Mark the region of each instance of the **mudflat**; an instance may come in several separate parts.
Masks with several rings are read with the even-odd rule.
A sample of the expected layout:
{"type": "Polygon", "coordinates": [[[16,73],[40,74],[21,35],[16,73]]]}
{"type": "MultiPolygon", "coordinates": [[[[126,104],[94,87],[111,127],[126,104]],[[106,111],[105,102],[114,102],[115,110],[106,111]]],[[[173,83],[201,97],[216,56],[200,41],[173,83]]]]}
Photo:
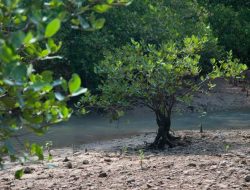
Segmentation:
{"type": "Polygon", "coordinates": [[[240,130],[204,131],[204,134],[197,131],[178,131],[175,135],[180,136],[185,143],[180,144],[173,148],[167,148],[164,150],[152,150],[146,148],[146,142],[152,142],[155,135],[154,133],[148,133],[134,136],[129,138],[119,139],[97,143],[87,144],[81,147],[75,148],[68,148],[52,150],[53,158],[50,162],[46,161],[35,163],[27,163],[23,166],[15,164],[7,169],[0,171],[0,189],[6,190],[9,189],[13,190],[32,189],[38,190],[63,189],[67,190],[94,189],[100,190],[107,189],[160,189],[164,190],[169,189],[223,189],[227,190],[234,189],[239,189],[246,190],[250,189],[250,129],[240,130]],[[16,170],[24,167],[26,173],[21,180],[14,179],[14,174],[16,170]]]}

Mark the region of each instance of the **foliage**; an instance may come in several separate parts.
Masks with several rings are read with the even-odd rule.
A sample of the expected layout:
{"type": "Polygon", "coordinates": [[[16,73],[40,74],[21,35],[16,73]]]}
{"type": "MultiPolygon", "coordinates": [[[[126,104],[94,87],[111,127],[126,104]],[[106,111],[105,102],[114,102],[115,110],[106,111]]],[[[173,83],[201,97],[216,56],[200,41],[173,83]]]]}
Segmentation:
{"type": "Polygon", "coordinates": [[[249,52],[250,50],[250,35],[249,31],[250,27],[250,5],[248,0],[243,0],[239,1],[235,0],[216,0],[212,1],[208,0],[201,0],[198,2],[207,9],[209,14],[208,18],[214,32],[218,36],[219,42],[221,45],[225,46],[226,50],[232,50],[235,56],[236,56],[244,63],[250,66],[249,52]]]}
{"type": "MultiPolygon", "coordinates": [[[[69,98],[86,92],[86,89],[81,88],[81,80],[77,74],[73,74],[71,78],[68,82],[61,77],[55,79],[52,71],[46,70],[39,72],[35,71],[36,65],[42,64],[47,60],[55,60],[62,57],[56,55],[63,43],[55,39],[55,35],[60,29],[63,22],[68,22],[74,27],[89,31],[93,31],[102,27],[106,19],[98,17],[96,13],[104,12],[116,4],[122,5],[128,2],[124,0],[91,1],[53,0],[48,1],[38,0],[32,0],[28,2],[17,0],[4,0],[0,2],[0,26],[1,30],[0,37],[0,134],[0,165],[2,164],[4,155],[8,154],[12,160],[16,159],[15,155],[16,151],[12,146],[10,140],[14,138],[18,139],[23,134],[22,131],[30,131],[40,135],[44,133],[48,128],[48,126],[68,119],[73,111],[65,104],[69,98]]],[[[32,155],[37,155],[39,159],[43,159],[43,148],[33,143],[29,148],[32,155]]],[[[18,172],[17,177],[21,176],[21,172],[18,172]]]]}
{"type": "MultiPolygon", "coordinates": [[[[98,86],[100,79],[98,75],[94,71],[94,67],[98,65],[103,58],[106,51],[112,51],[116,48],[119,48],[127,44],[132,38],[137,41],[144,41],[145,44],[149,43],[158,46],[164,42],[175,41],[176,43],[181,42],[184,37],[194,35],[201,37],[206,35],[208,39],[201,55],[201,60],[200,62],[205,69],[204,71],[211,69],[210,57],[220,58],[223,55],[222,48],[217,45],[217,40],[214,36],[212,31],[207,21],[207,11],[199,5],[196,1],[190,0],[185,1],[179,0],[172,0],[168,1],[160,0],[156,1],[152,0],[135,0],[130,6],[117,9],[112,9],[103,15],[109,22],[99,31],[92,33],[87,33],[83,31],[79,31],[72,29],[65,29],[60,38],[62,38],[66,45],[62,47],[62,53],[67,61],[68,68],[65,72],[66,76],[69,70],[78,73],[84,81],[84,85],[93,90],[98,86]]],[[[56,64],[54,69],[57,70],[56,64]]]]}
{"type": "Polygon", "coordinates": [[[22,175],[23,177],[24,171],[23,169],[19,169],[21,170],[17,170],[15,173],[15,179],[21,179],[22,175]]]}
{"type": "Polygon", "coordinates": [[[115,111],[119,110],[128,109],[132,106],[141,105],[147,106],[154,110],[160,109],[164,111],[166,104],[170,105],[172,100],[170,97],[177,94],[179,100],[187,98],[190,94],[185,92],[186,90],[190,91],[190,87],[193,91],[196,87],[196,81],[192,81],[193,77],[198,76],[201,71],[199,64],[200,55],[197,53],[208,39],[204,38],[200,40],[196,37],[192,36],[191,38],[185,38],[182,47],[173,42],[163,43],[160,48],[159,48],[154,45],[146,45],[132,40],[132,44],[127,45],[115,50],[115,52],[106,52],[105,59],[99,66],[96,67],[96,72],[102,76],[104,80],[98,88],[102,94],[100,101],[104,108],[110,109],[115,111]]]}
{"type": "Polygon", "coordinates": [[[225,146],[225,151],[228,152],[230,148],[230,146],[231,145],[227,144],[225,146]]]}

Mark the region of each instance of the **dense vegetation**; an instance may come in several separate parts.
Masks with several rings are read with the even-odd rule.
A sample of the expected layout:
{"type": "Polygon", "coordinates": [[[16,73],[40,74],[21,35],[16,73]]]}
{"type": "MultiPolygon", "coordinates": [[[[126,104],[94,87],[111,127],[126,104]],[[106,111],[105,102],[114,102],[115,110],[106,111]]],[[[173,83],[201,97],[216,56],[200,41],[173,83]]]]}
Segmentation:
{"type": "Polygon", "coordinates": [[[67,30],[62,36],[66,44],[62,49],[62,54],[64,54],[67,59],[67,65],[69,70],[78,72],[81,76],[86,86],[94,90],[97,86],[99,82],[99,77],[94,72],[94,66],[98,64],[103,58],[104,51],[111,51],[124,45],[130,42],[131,38],[137,41],[159,45],[164,42],[173,41],[182,41],[184,37],[194,35],[201,37],[206,36],[209,38],[201,58],[204,67],[208,69],[210,68],[209,59],[213,57],[217,58],[223,55],[222,48],[217,45],[217,41],[207,23],[207,16],[202,12],[202,8],[195,1],[159,1],[137,0],[132,3],[129,7],[117,8],[105,13],[104,17],[109,21],[103,29],[94,33],[89,33],[72,30],[67,30]]]}
{"type": "Polygon", "coordinates": [[[177,42],[188,36],[194,35],[200,37],[207,36],[208,40],[201,54],[200,64],[202,64],[203,72],[207,72],[211,71],[211,67],[210,58],[222,59],[226,57],[226,51],[233,50],[233,55],[240,59],[241,62],[249,65],[249,31],[250,24],[249,5],[246,0],[239,3],[236,1],[202,1],[186,0],[188,1],[172,0],[168,1],[136,0],[128,7],[113,9],[103,15],[109,21],[103,29],[93,33],[88,33],[79,31],[72,29],[65,30],[65,33],[60,37],[67,43],[62,49],[62,54],[65,55],[66,61],[63,60],[62,63],[68,65],[64,75],[69,75],[69,71],[73,71],[79,73],[84,82],[85,86],[93,90],[96,88],[99,82],[99,77],[94,72],[94,66],[99,64],[102,59],[105,51],[111,51],[124,45],[130,42],[131,38],[137,41],[143,40],[146,43],[158,45],[164,42],[172,41],[177,42]]]}
{"type": "MultiPolygon", "coordinates": [[[[105,110],[120,116],[122,111],[137,105],[144,105],[149,107],[155,112],[159,131],[154,144],[159,147],[168,144],[171,114],[172,108],[177,101],[185,101],[206,81],[222,76],[237,76],[247,67],[241,63],[249,64],[249,11],[249,4],[246,0],[241,3],[234,1],[164,0],[137,0],[132,2],[129,7],[121,6],[130,2],[125,0],[104,0],[98,1],[58,0],[44,1],[40,0],[25,2],[17,0],[5,0],[0,2],[0,116],[1,120],[0,127],[0,156],[0,165],[2,156],[7,154],[15,160],[15,151],[8,139],[22,135],[19,131],[24,128],[39,134],[43,134],[49,125],[68,119],[72,113],[72,109],[68,107],[68,99],[86,92],[87,87],[95,96],[88,93],[82,99],[82,105],[98,106],[105,110]],[[226,52],[232,50],[233,54],[226,52]],[[103,28],[106,19],[108,21],[103,28]],[[233,59],[233,55],[239,59],[233,59]]],[[[34,144],[26,144],[32,153],[43,159],[42,148],[34,144]]]]}
{"type": "Polygon", "coordinates": [[[250,49],[250,32],[249,34],[250,26],[250,4],[248,0],[243,0],[239,1],[235,0],[213,0],[215,1],[207,0],[199,0],[200,4],[206,8],[208,12],[208,20],[215,34],[218,38],[219,44],[225,47],[226,51],[232,50],[235,56],[239,58],[242,62],[250,66],[250,61],[249,57],[250,49]]]}

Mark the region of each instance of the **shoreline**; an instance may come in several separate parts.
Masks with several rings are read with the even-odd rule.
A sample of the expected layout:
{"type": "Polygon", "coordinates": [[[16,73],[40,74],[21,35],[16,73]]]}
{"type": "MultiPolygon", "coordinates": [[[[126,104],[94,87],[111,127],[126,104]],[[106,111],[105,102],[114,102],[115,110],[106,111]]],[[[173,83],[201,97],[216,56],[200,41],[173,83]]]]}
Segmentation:
{"type": "MultiPolygon", "coordinates": [[[[222,78],[219,78],[214,81],[215,86],[212,90],[208,90],[208,94],[199,92],[195,94],[192,103],[191,101],[193,111],[196,112],[200,110],[204,110],[208,112],[227,111],[241,109],[245,109],[249,110],[250,108],[250,97],[247,92],[248,89],[244,91],[242,86],[236,86],[232,84],[231,84],[226,80],[222,78]]],[[[177,105],[177,109],[181,109],[180,110],[185,112],[187,111],[192,112],[192,110],[188,109],[185,105],[179,104],[181,105],[177,105]]]]}

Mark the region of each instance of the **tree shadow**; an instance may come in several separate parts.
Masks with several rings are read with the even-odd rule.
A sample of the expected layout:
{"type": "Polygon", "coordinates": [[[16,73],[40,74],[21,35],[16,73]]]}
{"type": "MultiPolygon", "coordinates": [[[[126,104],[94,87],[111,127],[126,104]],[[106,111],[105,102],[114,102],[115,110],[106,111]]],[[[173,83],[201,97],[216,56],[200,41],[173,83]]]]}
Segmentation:
{"type": "Polygon", "coordinates": [[[100,147],[95,150],[101,150],[107,153],[116,152],[117,154],[131,156],[135,155],[139,155],[139,151],[143,150],[145,156],[150,155],[158,156],[185,155],[197,155],[220,156],[223,154],[229,154],[233,152],[236,154],[241,151],[245,151],[250,153],[249,146],[250,148],[250,131],[241,134],[240,131],[232,130],[224,130],[222,131],[209,131],[202,133],[197,132],[199,131],[183,131],[177,134],[177,136],[181,136],[181,139],[173,143],[177,146],[172,148],[166,147],[163,149],[155,149],[149,148],[148,144],[152,143],[156,133],[147,133],[143,135],[138,135],[129,139],[123,139],[106,142],[108,144],[113,142],[113,146],[105,147],[105,142],[99,144],[100,147]]]}

